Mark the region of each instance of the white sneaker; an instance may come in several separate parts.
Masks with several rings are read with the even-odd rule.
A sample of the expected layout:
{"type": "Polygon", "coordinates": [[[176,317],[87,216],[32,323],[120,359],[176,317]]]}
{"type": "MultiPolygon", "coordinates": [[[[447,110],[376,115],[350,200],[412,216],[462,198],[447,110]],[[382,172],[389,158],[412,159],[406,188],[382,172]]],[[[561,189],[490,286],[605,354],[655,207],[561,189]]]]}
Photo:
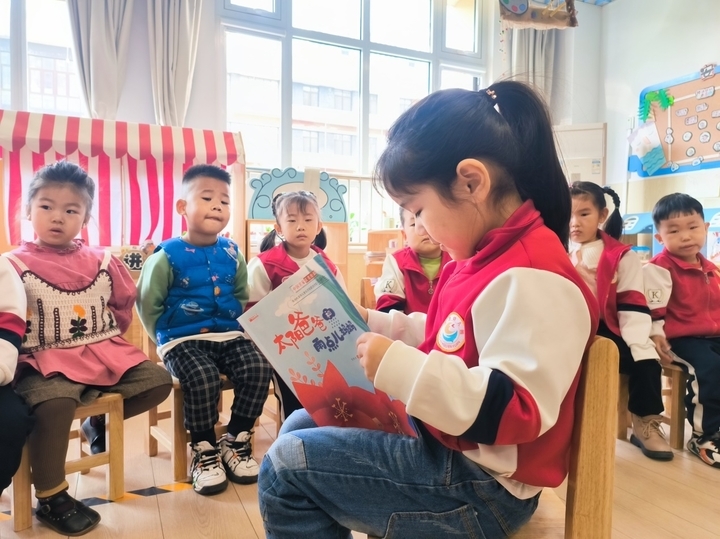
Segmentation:
{"type": "Polygon", "coordinates": [[[223,468],[220,456],[220,450],[206,441],[202,441],[198,443],[191,445],[192,455],[191,473],[192,479],[192,483],[194,491],[202,495],[207,495],[222,492],[227,488],[228,483],[226,474],[223,468]]]}
{"type": "Polygon", "coordinates": [[[258,481],[259,466],[252,455],[252,443],[251,441],[252,431],[242,431],[233,442],[228,441],[226,436],[222,437],[219,443],[222,461],[224,465],[228,477],[231,481],[242,484],[250,484],[258,481]]]}

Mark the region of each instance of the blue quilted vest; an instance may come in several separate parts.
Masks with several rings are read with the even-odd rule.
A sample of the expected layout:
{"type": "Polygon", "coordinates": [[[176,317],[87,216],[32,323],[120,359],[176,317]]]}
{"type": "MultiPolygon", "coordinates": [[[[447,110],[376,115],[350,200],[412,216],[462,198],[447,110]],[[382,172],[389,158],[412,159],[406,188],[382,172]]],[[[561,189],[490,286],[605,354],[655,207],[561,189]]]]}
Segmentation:
{"type": "Polygon", "coordinates": [[[219,237],[216,244],[206,247],[193,246],[178,238],[171,239],[160,244],[155,251],[164,250],[172,269],[173,281],[164,304],[164,312],[157,321],[156,330],[157,343],[161,345],[177,338],[208,333],[235,331],[243,331],[238,319],[244,309],[234,295],[235,281],[238,259],[238,246],[227,238],[219,237]]]}

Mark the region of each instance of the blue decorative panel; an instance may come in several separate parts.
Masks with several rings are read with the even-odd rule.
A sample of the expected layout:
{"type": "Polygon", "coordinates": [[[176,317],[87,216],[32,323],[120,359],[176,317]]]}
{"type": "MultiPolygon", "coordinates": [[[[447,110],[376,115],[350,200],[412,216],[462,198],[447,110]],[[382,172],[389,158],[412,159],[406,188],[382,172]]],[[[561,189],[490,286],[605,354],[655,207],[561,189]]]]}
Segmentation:
{"type": "MultiPolygon", "coordinates": [[[[250,181],[250,186],[253,192],[248,213],[248,219],[274,220],[271,207],[273,199],[277,192],[304,190],[304,174],[291,167],[284,170],[273,169],[250,181]]],[[[315,193],[321,205],[321,218],[323,222],[347,222],[347,213],[343,196],[347,192],[347,188],[339,183],[337,179],[329,176],[326,172],[320,172],[320,188],[323,193],[315,193]]]]}

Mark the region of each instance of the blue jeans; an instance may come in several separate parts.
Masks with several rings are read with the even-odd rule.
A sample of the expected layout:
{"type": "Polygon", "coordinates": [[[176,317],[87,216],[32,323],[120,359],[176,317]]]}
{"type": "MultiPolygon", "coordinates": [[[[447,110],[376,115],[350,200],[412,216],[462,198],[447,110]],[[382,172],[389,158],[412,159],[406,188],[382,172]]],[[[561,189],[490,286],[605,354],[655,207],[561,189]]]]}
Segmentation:
{"type": "Polygon", "coordinates": [[[537,506],[538,496],[525,500],[517,499],[481,468],[461,454],[443,446],[418,423],[418,438],[356,428],[317,427],[305,410],[297,410],[284,423],[278,438],[268,451],[261,465],[258,487],[260,509],[268,539],[331,538],[349,539],[352,530],[386,538],[440,538],[449,537],[489,539],[507,537],[530,519],[537,506]]]}

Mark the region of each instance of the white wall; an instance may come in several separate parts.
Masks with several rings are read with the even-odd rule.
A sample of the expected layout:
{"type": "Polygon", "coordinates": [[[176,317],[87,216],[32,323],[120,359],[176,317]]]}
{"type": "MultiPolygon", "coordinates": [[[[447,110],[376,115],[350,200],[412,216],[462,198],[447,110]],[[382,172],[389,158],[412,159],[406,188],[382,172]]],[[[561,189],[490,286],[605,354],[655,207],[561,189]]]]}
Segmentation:
{"type": "MultiPolygon", "coordinates": [[[[601,8],[601,65],[603,85],[599,97],[599,121],[608,123],[608,164],[607,183],[621,185],[626,179],[628,118],[637,118],[639,93],[646,87],[697,71],[706,63],[720,63],[720,38],[718,32],[720,21],[720,0],[679,1],[675,0],[618,0],[601,8]]],[[[676,191],[686,191],[699,197],[703,203],[715,203],[720,191],[720,172],[704,171],[685,175],[676,175],[633,182],[629,185],[628,210],[633,211],[649,211],[659,196],[676,191]]]]}

